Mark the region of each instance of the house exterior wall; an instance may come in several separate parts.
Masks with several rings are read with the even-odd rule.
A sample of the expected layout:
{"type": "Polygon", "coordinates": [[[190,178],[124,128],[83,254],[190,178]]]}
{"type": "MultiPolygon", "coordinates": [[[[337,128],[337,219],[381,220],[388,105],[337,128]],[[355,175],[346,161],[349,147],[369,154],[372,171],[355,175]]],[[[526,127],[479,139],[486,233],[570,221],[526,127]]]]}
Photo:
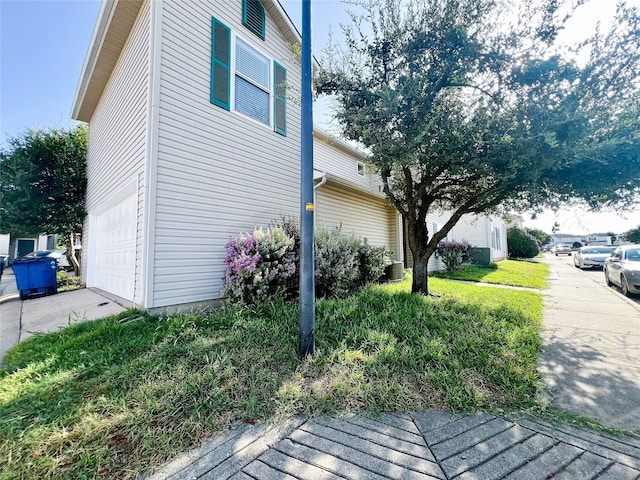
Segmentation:
{"type": "Polygon", "coordinates": [[[314,166],[317,171],[330,175],[330,179],[316,189],[315,201],[316,205],[315,215],[317,227],[326,227],[331,228],[341,225],[344,232],[353,232],[373,245],[385,245],[392,251],[394,259],[401,259],[401,245],[399,245],[398,220],[396,210],[390,206],[377,186],[375,176],[369,172],[364,175],[358,174],[358,162],[365,163],[364,157],[347,146],[316,131],[314,139],[314,166]]]}
{"type": "MultiPolygon", "coordinates": [[[[125,195],[123,188],[138,195],[138,222],[136,246],[136,264],[142,263],[142,238],[144,211],[144,176],[147,153],[147,138],[148,132],[147,113],[149,94],[150,1],[146,1],[140,11],[119,59],[90,121],[87,164],[88,181],[86,199],[87,216],[83,228],[82,276],[89,286],[93,286],[95,272],[90,271],[95,262],[96,252],[95,224],[97,217],[125,195]]],[[[141,268],[136,270],[134,301],[140,303],[142,298],[141,268]]]]}
{"type": "Polygon", "coordinates": [[[399,254],[397,246],[397,230],[396,211],[388,205],[384,199],[368,197],[357,191],[345,189],[328,182],[316,190],[316,228],[324,227],[331,228],[341,225],[343,231],[353,233],[368,241],[371,245],[386,246],[393,251],[393,258],[397,259],[399,254]]]}
{"type": "Polygon", "coordinates": [[[242,25],[242,2],[221,2],[213,0],[189,1],[165,0],[163,4],[161,57],[159,91],[159,119],[157,129],[157,182],[155,189],[153,232],[150,306],[158,307],[217,299],[221,293],[226,243],[239,232],[252,231],[256,225],[265,225],[283,215],[299,215],[300,163],[300,111],[293,101],[288,101],[286,113],[287,136],[278,135],[273,129],[235,111],[228,111],[210,103],[211,24],[213,17],[222,22],[246,42],[287,69],[287,85],[300,85],[299,65],[293,59],[289,45],[268,12],[266,16],[266,40],[261,40],[242,25]]]}
{"type": "Polygon", "coordinates": [[[464,215],[452,230],[450,234],[452,240],[460,241],[465,240],[473,247],[491,248],[491,261],[497,261],[507,257],[506,223],[501,218],[485,215],[464,215]]]}

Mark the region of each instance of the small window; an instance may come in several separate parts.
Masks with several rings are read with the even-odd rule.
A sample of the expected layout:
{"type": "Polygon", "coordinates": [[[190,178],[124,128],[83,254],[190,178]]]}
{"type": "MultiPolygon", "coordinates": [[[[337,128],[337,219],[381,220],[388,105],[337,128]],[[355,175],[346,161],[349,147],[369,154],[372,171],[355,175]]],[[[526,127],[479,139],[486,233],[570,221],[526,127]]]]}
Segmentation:
{"type": "Polygon", "coordinates": [[[264,8],[260,0],[243,0],[243,16],[242,23],[253,33],[263,40],[265,39],[265,13],[264,8]]]}
{"type": "Polygon", "coordinates": [[[360,176],[365,177],[366,175],[366,168],[363,162],[357,162],[357,174],[360,176]]]}

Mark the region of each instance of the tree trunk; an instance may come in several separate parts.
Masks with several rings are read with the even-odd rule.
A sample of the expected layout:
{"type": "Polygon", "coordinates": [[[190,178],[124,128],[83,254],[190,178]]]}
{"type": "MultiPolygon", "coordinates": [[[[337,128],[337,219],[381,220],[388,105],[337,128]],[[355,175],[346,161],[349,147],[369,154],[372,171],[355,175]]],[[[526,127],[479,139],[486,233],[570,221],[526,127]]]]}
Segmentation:
{"type": "Polygon", "coordinates": [[[68,238],[67,247],[68,253],[67,251],[67,256],[74,270],[76,275],[79,276],[80,274],[80,265],[78,260],[75,255],[74,240],[74,234],[70,233],[68,238]]]}
{"type": "Polygon", "coordinates": [[[407,227],[407,241],[411,252],[413,256],[413,270],[412,293],[427,295],[429,294],[428,285],[428,274],[427,267],[430,256],[434,252],[429,250],[429,234],[426,221],[421,221],[420,218],[407,218],[405,220],[407,227]]]}
{"type": "Polygon", "coordinates": [[[413,269],[412,293],[425,295],[429,295],[428,284],[428,262],[430,255],[419,255],[414,254],[413,269]]]}

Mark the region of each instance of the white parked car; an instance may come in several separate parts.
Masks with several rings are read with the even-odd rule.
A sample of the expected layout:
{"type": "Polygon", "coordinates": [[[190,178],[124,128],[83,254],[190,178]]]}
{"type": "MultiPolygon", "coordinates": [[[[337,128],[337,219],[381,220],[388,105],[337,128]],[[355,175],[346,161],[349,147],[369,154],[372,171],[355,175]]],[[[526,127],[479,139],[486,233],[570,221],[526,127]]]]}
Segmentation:
{"type": "Polygon", "coordinates": [[[574,265],[579,268],[588,268],[597,267],[602,268],[604,265],[605,259],[612,255],[614,249],[613,247],[599,246],[583,246],[578,249],[574,256],[574,265]]]}

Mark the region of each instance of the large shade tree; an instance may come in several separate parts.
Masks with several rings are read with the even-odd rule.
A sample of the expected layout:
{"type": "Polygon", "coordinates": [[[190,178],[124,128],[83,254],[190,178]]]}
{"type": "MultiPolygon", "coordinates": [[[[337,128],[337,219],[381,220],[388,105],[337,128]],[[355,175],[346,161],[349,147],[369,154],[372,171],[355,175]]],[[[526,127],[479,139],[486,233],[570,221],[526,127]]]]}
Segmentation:
{"type": "Polygon", "coordinates": [[[69,257],[77,270],[79,266],[73,250],[73,233],[81,231],[85,210],[87,131],[86,126],[78,126],[72,129],[63,129],[59,128],[27,130],[22,134],[9,140],[8,147],[0,151],[0,232],[22,235],[33,235],[41,233],[53,233],[63,235],[67,241],[69,257]]]}
{"type": "Polygon", "coordinates": [[[637,10],[621,4],[610,32],[597,32],[573,49],[559,45],[558,34],[577,8],[568,1],[436,0],[357,0],[363,12],[344,27],[345,43],[327,47],[316,83],[318,92],[335,96],[336,114],[344,136],[364,146],[381,177],[386,195],[405,220],[408,244],[414,259],[413,292],[428,294],[427,262],[439,243],[463,215],[490,212],[502,208],[538,208],[571,198],[581,198],[594,207],[633,202],[640,185],[639,85],[640,51],[640,22],[637,10]],[[449,211],[452,217],[436,232],[429,232],[426,217],[432,211],[449,211]]]}

